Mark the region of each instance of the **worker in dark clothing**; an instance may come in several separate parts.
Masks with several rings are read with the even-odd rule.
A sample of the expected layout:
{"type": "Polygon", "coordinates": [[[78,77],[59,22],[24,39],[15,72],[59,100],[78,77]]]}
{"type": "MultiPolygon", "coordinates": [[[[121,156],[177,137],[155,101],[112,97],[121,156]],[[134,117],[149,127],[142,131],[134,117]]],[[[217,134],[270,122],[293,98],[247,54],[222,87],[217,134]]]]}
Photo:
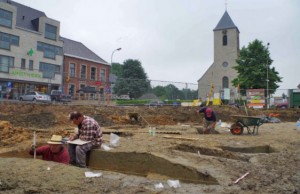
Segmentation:
{"type": "Polygon", "coordinates": [[[208,134],[212,133],[216,133],[215,129],[216,123],[216,115],[215,110],[214,112],[211,108],[207,107],[204,107],[197,110],[198,115],[200,113],[204,113],[203,124],[204,129],[204,133],[208,134]]]}

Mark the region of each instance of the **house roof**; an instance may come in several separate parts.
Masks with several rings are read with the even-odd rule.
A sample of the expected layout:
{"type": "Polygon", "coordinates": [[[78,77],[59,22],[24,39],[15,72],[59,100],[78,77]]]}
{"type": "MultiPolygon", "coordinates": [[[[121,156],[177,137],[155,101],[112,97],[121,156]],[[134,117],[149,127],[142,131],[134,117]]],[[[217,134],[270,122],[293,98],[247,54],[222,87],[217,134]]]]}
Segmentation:
{"type": "Polygon", "coordinates": [[[225,12],[217,25],[214,29],[213,31],[221,30],[226,29],[236,28],[239,31],[236,25],[234,24],[227,11],[225,11],[225,12]]]}
{"type": "Polygon", "coordinates": [[[16,26],[34,31],[38,31],[37,26],[34,25],[32,21],[39,18],[40,17],[45,16],[43,17],[47,17],[45,13],[32,8],[18,3],[13,1],[8,1],[8,3],[16,7],[17,8],[16,25],[16,26]]]}
{"type": "Polygon", "coordinates": [[[69,39],[62,37],[60,37],[61,39],[64,43],[63,45],[64,55],[68,56],[82,59],[99,63],[104,64],[109,64],[83,44],[80,42],[79,42],[69,39]]]}

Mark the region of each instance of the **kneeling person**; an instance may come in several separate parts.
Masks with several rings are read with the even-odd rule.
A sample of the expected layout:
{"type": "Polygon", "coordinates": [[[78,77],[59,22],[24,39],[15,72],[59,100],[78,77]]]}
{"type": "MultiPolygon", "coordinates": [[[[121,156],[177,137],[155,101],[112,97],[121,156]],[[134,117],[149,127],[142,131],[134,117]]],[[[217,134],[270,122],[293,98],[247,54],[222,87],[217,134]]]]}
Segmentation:
{"type": "Polygon", "coordinates": [[[212,110],[212,109],[208,107],[204,107],[197,111],[199,113],[204,113],[203,124],[204,129],[204,133],[208,134],[213,133],[218,133],[215,131],[216,121],[216,115],[215,111],[212,110]]]}

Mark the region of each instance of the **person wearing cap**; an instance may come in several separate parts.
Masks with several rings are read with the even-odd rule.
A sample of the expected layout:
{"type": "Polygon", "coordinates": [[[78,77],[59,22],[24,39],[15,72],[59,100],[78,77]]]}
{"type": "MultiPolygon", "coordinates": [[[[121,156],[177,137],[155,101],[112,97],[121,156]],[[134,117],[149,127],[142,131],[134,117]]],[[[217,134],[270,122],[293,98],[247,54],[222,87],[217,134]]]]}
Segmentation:
{"type": "Polygon", "coordinates": [[[73,135],[72,134],[69,138],[70,141],[76,140],[74,139],[79,139],[86,142],[89,142],[82,145],[68,143],[68,148],[70,156],[70,164],[80,167],[85,168],[86,166],[86,158],[87,152],[93,149],[93,148],[97,148],[101,146],[102,142],[102,131],[100,126],[96,120],[79,112],[74,112],[69,115],[70,122],[71,120],[77,127],[78,125],[78,132],[73,135]]]}
{"type": "Polygon", "coordinates": [[[209,107],[204,107],[197,110],[197,113],[204,113],[203,123],[204,129],[204,133],[209,133],[207,134],[215,132],[216,121],[217,119],[216,120],[216,115],[215,111],[214,111],[209,107]]]}
{"type": "Polygon", "coordinates": [[[47,142],[49,144],[47,145],[36,148],[35,148],[34,144],[29,152],[30,155],[34,155],[34,149],[36,149],[36,155],[38,156],[42,156],[42,158],[43,160],[52,161],[65,164],[69,164],[70,158],[68,151],[66,148],[64,148],[62,141],[62,136],[58,135],[52,135],[51,139],[47,142]]]}

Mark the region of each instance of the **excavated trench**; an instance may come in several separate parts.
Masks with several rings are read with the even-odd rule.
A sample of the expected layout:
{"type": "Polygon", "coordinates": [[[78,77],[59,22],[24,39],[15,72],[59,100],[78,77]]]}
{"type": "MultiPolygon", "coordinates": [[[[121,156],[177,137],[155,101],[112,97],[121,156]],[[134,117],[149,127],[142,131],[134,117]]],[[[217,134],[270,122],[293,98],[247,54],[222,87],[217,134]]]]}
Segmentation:
{"type": "MultiPolygon", "coordinates": [[[[217,180],[209,174],[200,172],[195,168],[171,162],[169,160],[151,153],[125,152],[110,152],[99,150],[92,150],[87,159],[89,168],[93,169],[111,171],[141,176],[145,177],[149,177],[154,174],[164,179],[177,179],[182,182],[200,184],[217,185],[219,184],[217,180]]],[[[225,158],[235,160],[246,161],[247,163],[254,154],[266,153],[268,154],[274,152],[273,148],[269,146],[239,147],[221,146],[217,148],[210,148],[195,146],[187,144],[180,144],[169,149],[209,156],[225,158]]],[[[12,152],[1,153],[0,157],[32,158],[26,151],[10,151],[12,152]]],[[[133,135],[131,134],[121,134],[124,135],[133,135]]]]}
{"type": "Polygon", "coordinates": [[[202,147],[193,146],[185,144],[180,144],[173,148],[173,149],[185,152],[197,153],[203,155],[218,157],[219,157],[236,160],[244,161],[248,162],[251,157],[251,156],[247,154],[252,154],[267,153],[267,154],[275,152],[270,146],[264,146],[244,147],[235,147],[223,146],[219,146],[220,149],[216,148],[214,149],[202,147]]]}
{"type": "MultiPolygon", "coordinates": [[[[99,170],[111,171],[140,176],[147,177],[155,174],[164,179],[173,179],[180,180],[181,182],[198,184],[217,185],[219,184],[217,180],[213,177],[208,174],[199,172],[194,168],[171,162],[161,157],[159,157],[149,153],[123,152],[108,152],[100,150],[92,150],[89,155],[87,159],[89,168],[99,170]]],[[[27,158],[32,158],[27,151],[13,151],[11,152],[1,153],[0,157],[4,157],[27,158]]],[[[37,158],[41,159],[40,157],[37,158]]]]}
{"type": "Polygon", "coordinates": [[[123,152],[106,152],[98,150],[92,150],[92,151],[88,160],[89,166],[90,168],[111,171],[115,171],[123,173],[147,177],[150,174],[158,174],[171,179],[177,179],[183,182],[189,183],[202,184],[215,185],[219,184],[215,178],[207,174],[202,173],[191,167],[189,167],[179,164],[173,163],[161,157],[159,157],[149,153],[123,152]]]}
{"type": "Polygon", "coordinates": [[[270,153],[274,153],[275,151],[272,147],[268,145],[263,145],[265,146],[260,146],[244,147],[233,147],[225,146],[221,146],[219,147],[223,149],[224,150],[230,151],[232,152],[236,152],[252,154],[259,153],[265,153],[269,154],[270,153]]]}

